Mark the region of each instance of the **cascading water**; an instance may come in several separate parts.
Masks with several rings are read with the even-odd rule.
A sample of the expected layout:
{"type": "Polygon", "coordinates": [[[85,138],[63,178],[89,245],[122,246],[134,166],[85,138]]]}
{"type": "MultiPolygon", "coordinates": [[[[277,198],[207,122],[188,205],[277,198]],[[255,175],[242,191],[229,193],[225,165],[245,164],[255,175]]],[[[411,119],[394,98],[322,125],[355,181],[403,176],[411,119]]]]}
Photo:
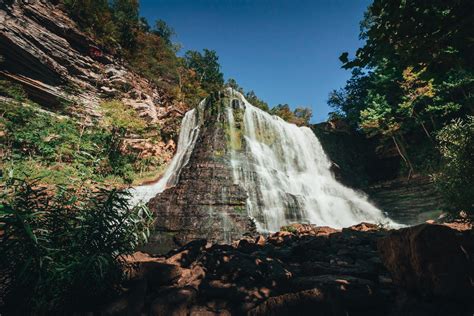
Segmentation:
{"type": "MultiPolygon", "coordinates": [[[[244,188],[247,193],[247,214],[254,219],[259,231],[278,231],[280,227],[293,222],[303,222],[340,228],[348,226],[364,221],[379,223],[392,223],[381,211],[367,201],[366,197],[337,182],[330,170],[331,164],[317,138],[309,128],[290,124],[255,107],[246,101],[243,95],[231,89],[225,91],[226,104],[221,110],[225,111],[226,119],[222,128],[226,128],[228,141],[228,159],[233,172],[233,182],[244,188]]],[[[140,201],[146,202],[167,188],[177,184],[181,170],[188,162],[196,144],[205,116],[206,104],[204,100],[198,108],[187,112],[182,123],[177,152],[163,177],[155,184],[135,188],[133,203],[140,201]]]]}
{"type": "MultiPolygon", "coordinates": [[[[308,128],[290,124],[253,106],[238,92],[233,92],[234,96],[243,102],[243,132],[246,145],[242,152],[232,149],[232,164],[237,182],[244,186],[249,195],[248,203],[248,212],[256,221],[259,231],[277,231],[282,226],[292,222],[307,222],[339,228],[349,226],[363,221],[376,222],[389,222],[380,210],[367,201],[366,197],[339,183],[330,171],[331,163],[314,133],[308,128]]],[[[231,138],[235,138],[235,122],[232,107],[228,107],[228,116],[231,138]]]]}
{"type": "MultiPolygon", "coordinates": [[[[141,202],[145,203],[155,196],[163,191],[168,187],[175,185],[179,178],[179,175],[182,167],[186,165],[193,150],[199,134],[199,121],[197,109],[193,109],[186,113],[182,121],[181,126],[177,149],[177,151],[170,164],[164,174],[156,183],[149,185],[144,185],[136,187],[132,190],[132,198],[130,201],[130,205],[135,205],[141,202]]],[[[202,108],[204,101],[203,99],[198,108],[202,108]]]]}

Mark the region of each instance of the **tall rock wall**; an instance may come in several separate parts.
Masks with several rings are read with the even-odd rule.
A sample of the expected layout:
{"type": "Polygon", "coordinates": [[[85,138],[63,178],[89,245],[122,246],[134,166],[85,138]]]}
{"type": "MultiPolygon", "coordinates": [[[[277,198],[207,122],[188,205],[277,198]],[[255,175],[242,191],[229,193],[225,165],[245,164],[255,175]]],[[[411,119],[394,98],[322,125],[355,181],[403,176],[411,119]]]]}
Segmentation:
{"type": "Polygon", "coordinates": [[[195,239],[204,238],[219,242],[229,242],[238,238],[244,234],[255,232],[255,225],[248,215],[246,209],[247,192],[238,184],[234,183],[233,172],[231,165],[230,138],[228,131],[229,125],[224,111],[229,102],[227,98],[217,94],[210,97],[200,110],[195,114],[199,116],[199,134],[188,162],[181,171],[176,185],[169,188],[148,202],[150,209],[156,213],[156,229],[149,244],[144,248],[149,252],[158,253],[168,250],[173,247],[195,239]]]}
{"type": "MultiPolygon", "coordinates": [[[[28,94],[28,98],[36,102],[46,110],[57,112],[67,103],[67,109],[64,114],[75,117],[87,125],[94,124],[94,120],[102,116],[98,106],[106,99],[120,100],[127,106],[134,109],[147,123],[162,125],[163,129],[177,129],[176,118],[183,116],[187,109],[184,104],[173,101],[165,92],[158,89],[149,81],[127,67],[124,63],[100,48],[93,39],[79,29],[75,22],[71,20],[59,5],[55,5],[50,1],[29,1],[11,0],[0,2],[0,79],[8,80],[21,85],[28,94]]],[[[129,139],[134,146],[142,148],[149,146],[146,139],[129,139]]],[[[166,146],[162,144],[162,151],[168,151],[164,156],[171,156],[174,146],[166,146]]],[[[173,130],[168,134],[175,135],[177,130],[173,130]]]]}

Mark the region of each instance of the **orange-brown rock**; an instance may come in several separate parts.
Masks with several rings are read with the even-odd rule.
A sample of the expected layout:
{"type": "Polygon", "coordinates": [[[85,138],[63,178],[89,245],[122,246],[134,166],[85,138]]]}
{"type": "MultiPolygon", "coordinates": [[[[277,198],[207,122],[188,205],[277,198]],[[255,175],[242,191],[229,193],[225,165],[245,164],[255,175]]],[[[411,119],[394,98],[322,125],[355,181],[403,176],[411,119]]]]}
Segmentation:
{"type": "Polygon", "coordinates": [[[378,315],[471,315],[474,310],[473,300],[460,277],[465,266],[460,263],[459,253],[452,243],[457,242],[470,257],[474,251],[472,231],[459,232],[442,225],[423,225],[397,231],[344,229],[324,235],[313,235],[319,228],[313,227],[311,234],[294,232],[236,240],[233,245],[209,243],[204,240],[195,240],[161,257],[153,257],[143,253],[137,253],[126,259],[142,267],[142,272],[136,274],[123,297],[108,306],[107,314],[186,315],[378,315]],[[406,276],[418,282],[407,292],[400,282],[406,276]],[[430,287],[436,299],[419,295],[421,288],[425,291],[430,287]],[[376,244],[387,248],[380,259],[376,244]],[[456,296],[446,295],[443,289],[449,289],[456,296]],[[383,265],[387,258],[393,261],[393,265],[383,265]],[[451,277],[454,282],[445,279],[445,275],[451,277]],[[440,248],[441,254],[433,244],[440,248]]]}
{"type": "Polygon", "coordinates": [[[381,227],[376,224],[363,222],[349,227],[346,229],[349,229],[359,231],[375,231],[381,229],[379,228],[381,227]]]}
{"type": "Polygon", "coordinates": [[[455,230],[443,225],[422,224],[418,226],[393,231],[390,235],[379,240],[378,248],[385,265],[392,275],[394,282],[410,291],[413,291],[425,296],[433,296],[457,299],[462,298],[469,298],[474,299],[474,294],[472,253],[468,253],[460,235],[455,230]]]}

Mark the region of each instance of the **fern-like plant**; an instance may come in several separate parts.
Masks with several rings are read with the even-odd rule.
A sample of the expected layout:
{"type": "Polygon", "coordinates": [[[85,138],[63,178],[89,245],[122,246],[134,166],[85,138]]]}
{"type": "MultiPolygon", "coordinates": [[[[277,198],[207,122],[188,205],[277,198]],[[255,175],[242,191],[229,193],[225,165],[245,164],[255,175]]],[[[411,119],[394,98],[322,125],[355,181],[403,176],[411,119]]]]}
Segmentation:
{"type": "Polygon", "coordinates": [[[149,229],[153,220],[151,213],[142,205],[131,207],[128,202],[130,197],[127,191],[101,188],[94,191],[77,191],[59,186],[54,192],[40,185],[38,180],[30,181],[10,179],[2,189],[0,200],[0,272],[7,276],[0,292],[4,294],[5,312],[23,313],[34,313],[69,312],[73,310],[93,309],[95,304],[114,294],[125,277],[124,270],[126,263],[122,256],[132,253],[139,244],[146,241],[150,233],[149,229]]]}

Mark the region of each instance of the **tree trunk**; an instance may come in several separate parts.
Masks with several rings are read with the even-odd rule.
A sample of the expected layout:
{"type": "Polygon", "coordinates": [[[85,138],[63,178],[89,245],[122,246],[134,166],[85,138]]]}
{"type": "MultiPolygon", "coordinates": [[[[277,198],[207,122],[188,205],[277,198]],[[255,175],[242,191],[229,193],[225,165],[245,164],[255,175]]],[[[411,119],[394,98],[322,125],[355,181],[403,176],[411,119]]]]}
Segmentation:
{"type": "Polygon", "coordinates": [[[395,145],[400,156],[404,161],[406,165],[409,169],[408,179],[409,181],[414,171],[412,164],[407,155],[406,150],[401,142],[397,141],[395,135],[392,135],[392,139],[395,145]]]}

